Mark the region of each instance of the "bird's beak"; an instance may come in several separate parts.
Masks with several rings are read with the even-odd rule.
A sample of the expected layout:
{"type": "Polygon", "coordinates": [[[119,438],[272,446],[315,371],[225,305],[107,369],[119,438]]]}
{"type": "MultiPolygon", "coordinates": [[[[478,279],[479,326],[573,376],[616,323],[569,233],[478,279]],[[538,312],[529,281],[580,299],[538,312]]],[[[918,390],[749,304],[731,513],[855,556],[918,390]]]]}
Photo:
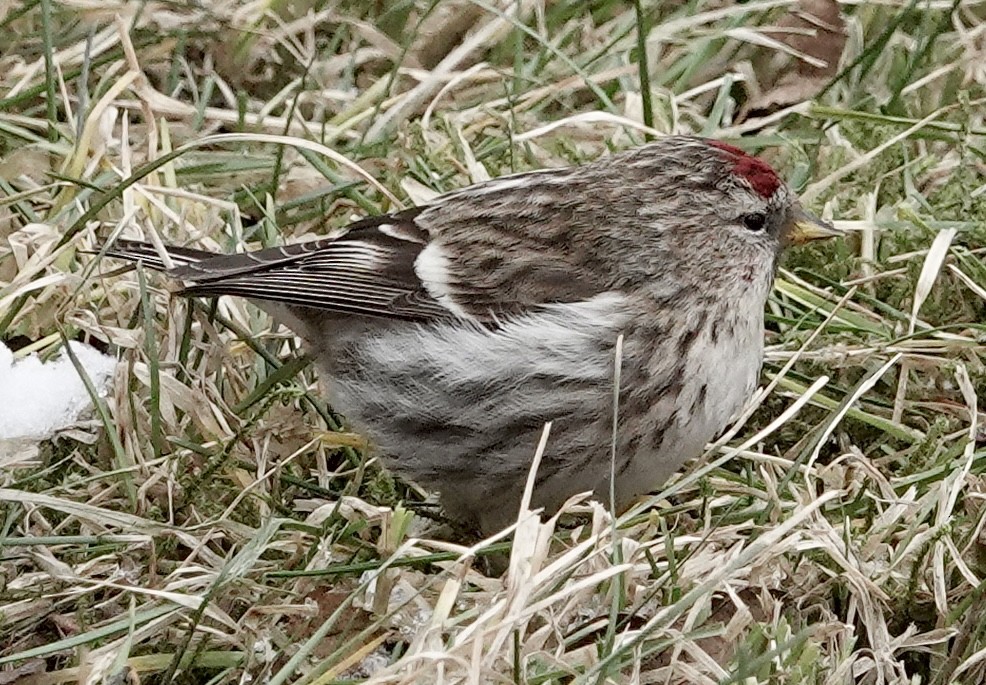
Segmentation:
{"type": "Polygon", "coordinates": [[[832,224],[821,219],[808,212],[799,206],[794,212],[791,220],[788,224],[785,237],[788,243],[800,245],[811,241],[836,237],[845,235],[843,231],[835,228],[832,224]]]}

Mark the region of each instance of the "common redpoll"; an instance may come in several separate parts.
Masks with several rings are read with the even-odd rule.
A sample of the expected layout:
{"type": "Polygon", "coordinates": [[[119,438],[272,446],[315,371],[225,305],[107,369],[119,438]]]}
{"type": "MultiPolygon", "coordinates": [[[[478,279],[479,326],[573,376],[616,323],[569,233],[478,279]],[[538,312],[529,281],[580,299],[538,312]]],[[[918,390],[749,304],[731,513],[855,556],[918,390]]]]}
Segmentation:
{"type": "MultiPolygon", "coordinates": [[[[490,532],[513,520],[545,422],[554,422],[535,482],[533,504],[553,511],[573,494],[590,490],[607,502],[614,433],[616,508],[656,488],[725,428],[756,387],[762,360],[765,304],[781,251],[788,245],[838,234],[831,226],[808,214],[769,165],[726,143],[693,137],[673,136],[581,166],[510,175],[442,195],[426,206],[357,221],[342,236],[229,256],[185,248],[167,248],[177,266],[168,274],[186,283],[185,296],[246,296],[306,340],[331,403],[368,436],[387,467],[439,494],[448,513],[490,532]],[[613,431],[614,351],[619,334],[624,336],[617,425],[613,431]]],[[[149,244],[117,241],[105,254],[164,268],[160,258],[149,244]]]]}

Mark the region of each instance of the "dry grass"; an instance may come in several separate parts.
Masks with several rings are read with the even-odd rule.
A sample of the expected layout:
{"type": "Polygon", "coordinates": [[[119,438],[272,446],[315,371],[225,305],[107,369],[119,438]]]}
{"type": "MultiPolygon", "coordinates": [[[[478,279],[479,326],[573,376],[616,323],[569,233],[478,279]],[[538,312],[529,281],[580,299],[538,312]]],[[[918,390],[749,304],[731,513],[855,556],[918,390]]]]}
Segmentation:
{"type": "Polygon", "coordinates": [[[91,422],[62,437],[6,455],[0,467],[0,682],[117,682],[126,675],[148,682],[389,683],[981,683],[986,679],[983,419],[986,210],[986,1],[799,3],[842,10],[846,41],[838,71],[822,69],[834,39],[792,45],[776,27],[799,21],[786,0],[643,2],[641,10],[615,1],[458,0],[378,2],[106,2],[47,0],[0,4],[0,334],[19,353],[54,353],[66,338],[88,341],[120,355],[114,387],[91,422]],[[696,465],[616,521],[600,505],[577,499],[559,519],[522,512],[512,532],[468,546],[434,539],[433,510],[419,492],[358,457],[359,439],[318,398],[314,373],[293,355],[297,342],[242,301],[188,302],[169,297],[159,277],[114,272],[84,251],[117,234],[227,250],[297,240],[491,175],[588,159],[669,131],[734,137],[769,156],[813,206],[853,233],[848,240],[790,255],[770,305],[765,385],[739,423],[696,465]]]}

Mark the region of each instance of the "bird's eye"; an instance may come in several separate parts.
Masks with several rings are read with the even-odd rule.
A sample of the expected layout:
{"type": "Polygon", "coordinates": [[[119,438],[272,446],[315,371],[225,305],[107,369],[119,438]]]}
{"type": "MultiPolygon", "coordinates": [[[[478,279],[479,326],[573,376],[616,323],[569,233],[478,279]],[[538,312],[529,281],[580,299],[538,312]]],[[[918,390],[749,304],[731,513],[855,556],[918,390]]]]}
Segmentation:
{"type": "Polygon", "coordinates": [[[756,232],[761,231],[764,227],[766,223],[766,218],[765,214],[758,212],[753,213],[749,213],[742,216],[742,220],[746,228],[751,231],[756,232]]]}

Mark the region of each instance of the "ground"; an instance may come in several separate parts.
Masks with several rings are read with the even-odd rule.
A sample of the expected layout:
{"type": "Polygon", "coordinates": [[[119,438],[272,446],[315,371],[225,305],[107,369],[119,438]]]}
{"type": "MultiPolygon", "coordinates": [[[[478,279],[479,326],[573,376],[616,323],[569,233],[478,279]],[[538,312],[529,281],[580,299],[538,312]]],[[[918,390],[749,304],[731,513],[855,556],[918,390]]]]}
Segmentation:
{"type": "Polygon", "coordinates": [[[986,677],[986,478],[986,431],[976,403],[986,387],[986,264],[986,2],[971,0],[558,1],[496,0],[106,2],[30,0],[0,5],[0,337],[19,356],[53,357],[69,339],[90,344],[120,359],[111,388],[84,422],[61,436],[4,453],[0,467],[0,678],[4,682],[289,683],[982,683],[986,677]],[[156,274],[130,271],[91,255],[109,236],[160,236],[169,242],[229,251],[312,238],[362,216],[426,202],[433,194],[513,171],[581,162],[671,132],[720,136],[770,161],[812,209],[847,231],[848,238],[789,252],[768,305],[767,355],[761,390],[731,431],[660,491],[615,520],[603,506],[580,500],[550,521],[524,514],[513,532],[481,542],[450,534],[425,494],[360,455],[364,443],[319,397],[316,378],[287,332],[242,301],[184,301],[156,274]]]}

